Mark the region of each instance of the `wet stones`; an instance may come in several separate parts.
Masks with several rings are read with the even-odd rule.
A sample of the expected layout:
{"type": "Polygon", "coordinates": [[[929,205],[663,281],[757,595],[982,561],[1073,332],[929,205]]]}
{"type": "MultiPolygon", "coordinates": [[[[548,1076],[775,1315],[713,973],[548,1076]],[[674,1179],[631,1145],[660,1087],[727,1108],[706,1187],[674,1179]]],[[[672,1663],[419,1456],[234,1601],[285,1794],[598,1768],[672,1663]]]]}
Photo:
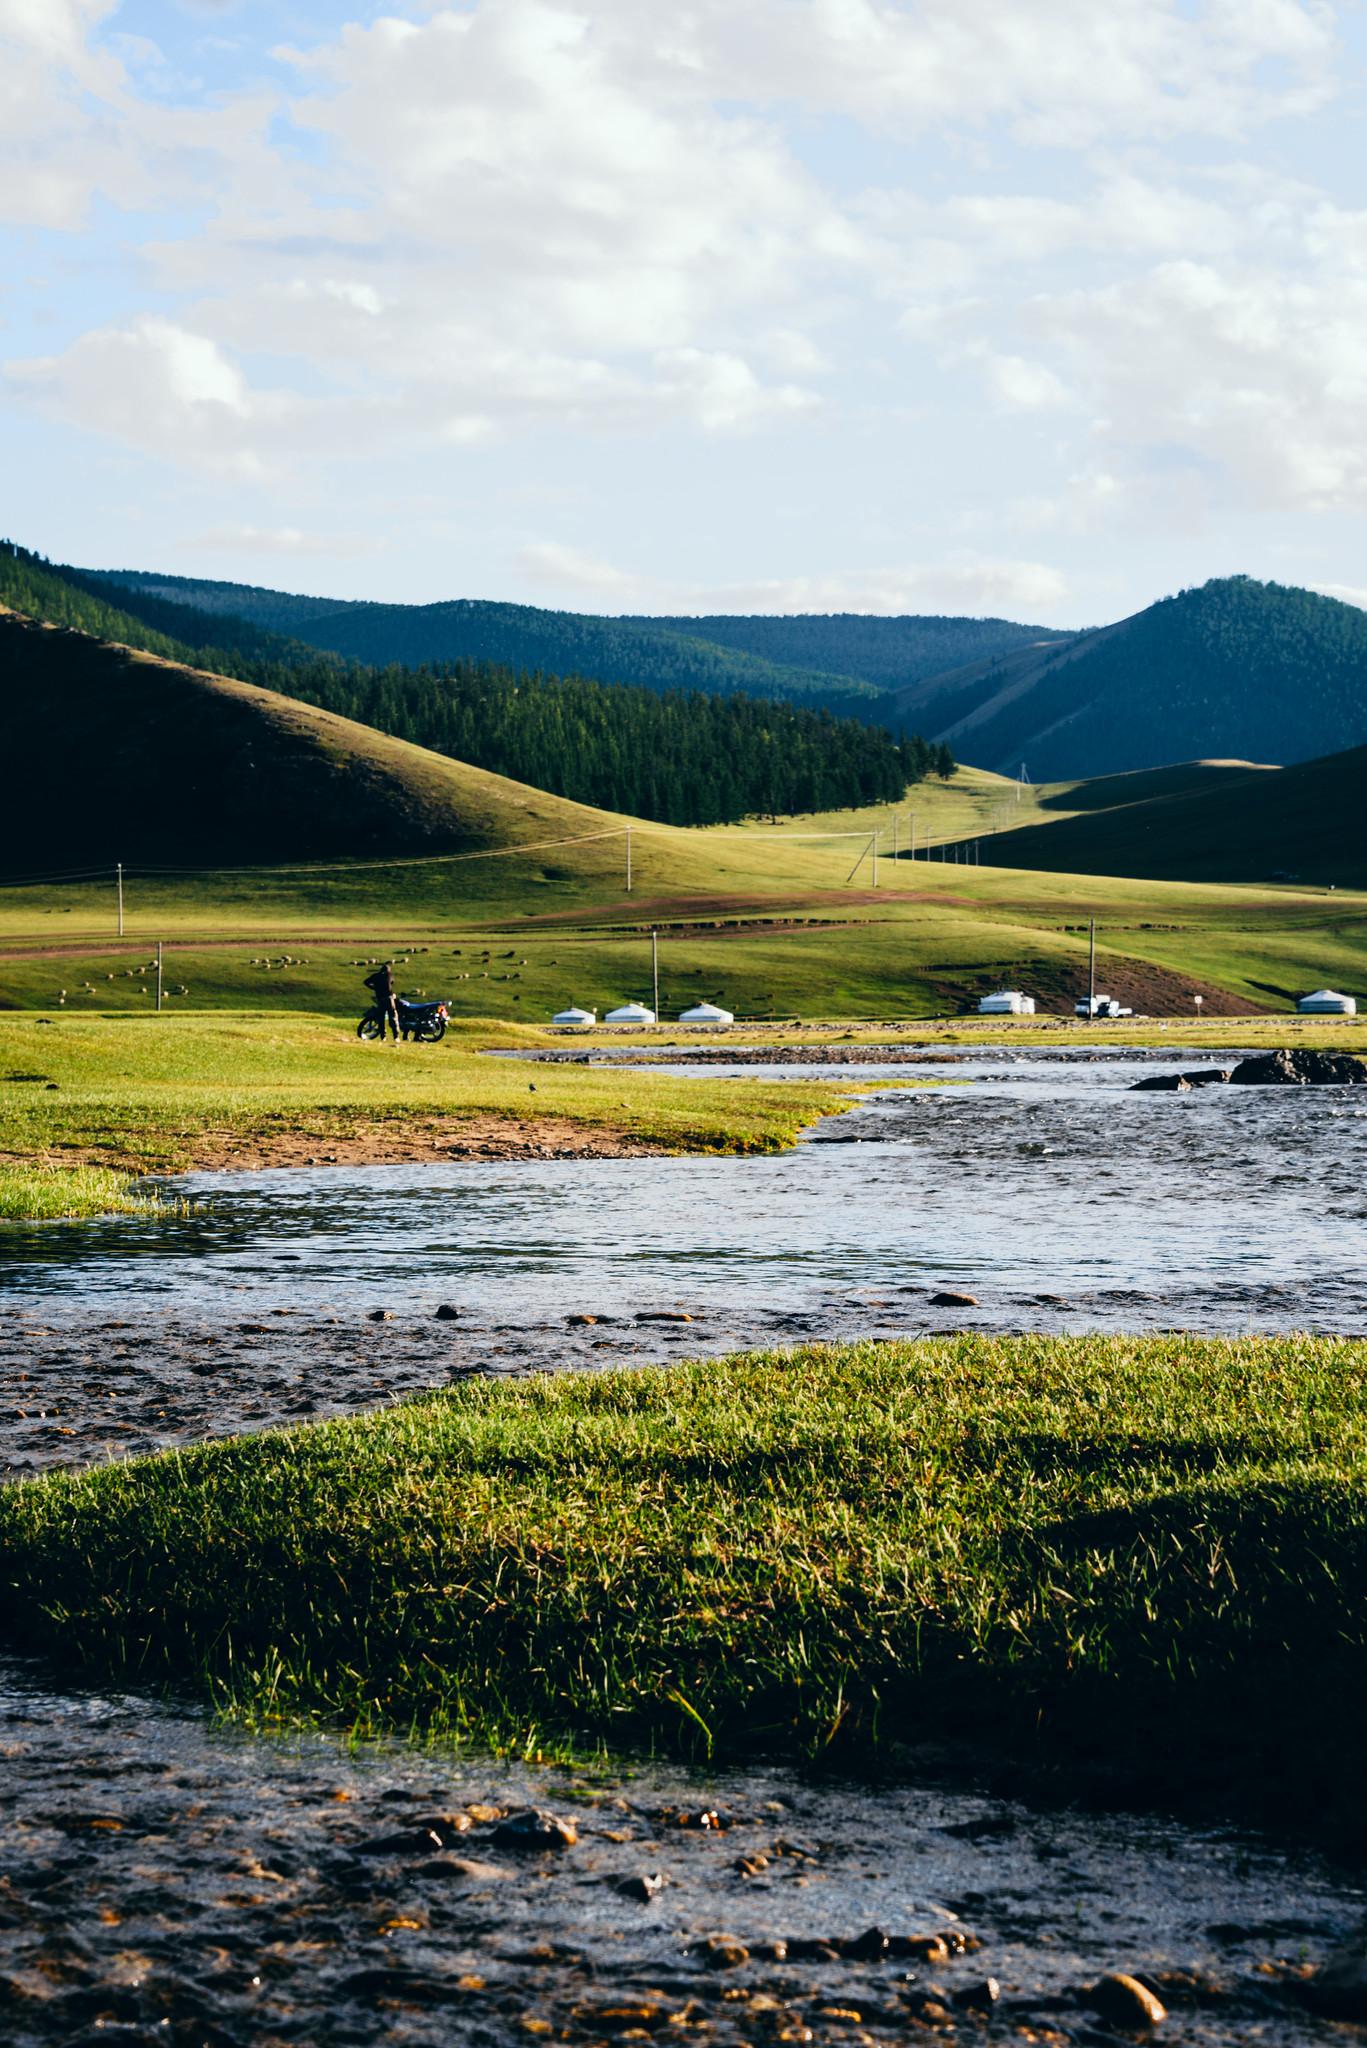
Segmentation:
{"type": "Polygon", "coordinates": [[[750,1961],[750,1950],[734,1935],[719,1933],[708,1936],[693,1946],[693,1955],[707,1967],[716,1970],[728,1970],[742,1967],[750,1961]]]}
{"type": "Polygon", "coordinates": [[[1156,1995],[1139,1979],[1124,1973],[1108,1973],[1092,1986],[1086,1996],[1086,2002],[1093,2011],[1112,2024],[1135,2032],[1159,2027],[1167,2018],[1166,2009],[1156,1995]]]}
{"type": "Polygon", "coordinates": [[[963,1987],[954,1994],[955,2007],[968,2011],[989,2012],[1000,1998],[1001,1993],[999,1981],[995,1977],[987,1976],[976,1982],[963,1987]]]}
{"type": "Polygon", "coordinates": [[[461,1309],[452,1303],[442,1303],[435,1309],[435,1321],[453,1321],[459,1319],[462,1313],[461,1309]]]}
{"type": "Polygon", "coordinates": [[[1146,1076],[1131,1086],[1130,1092],[1187,1092],[1206,1086],[1227,1084],[1234,1078],[1235,1070],[1204,1068],[1175,1074],[1158,1074],[1146,1076]]]}
{"type": "Polygon", "coordinates": [[[931,1293],[928,1304],[933,1307],[975,1308],[980,1305],[977,1297],[965,1292],[946,1289],[931,1293]]]}
{"type": "Polygon", "coordinates": [[[666,1876],[660,1872],[630,1874],[617,1880],[614,1887],[622,1897],[646,1904],[659,1895],[668,1882],[666,1876]]]}
{"type": "Polygon", "coordinates": [[[574,1846],[578,1840],[578,1832],[573,1822],[540,1808],[529,1807],[511,1812],[494,1827],[492,1839],[497,1846],[520,1852],[563,1850],[574,1846]]]}
{"type": "Polygon", "coordinates": [[[1367,1083],[1367,1063],[1355,1056],[1304,1049],[1279,1048],[1276,1052],[1245,1059],[1234,1068],[1229,1080],[1235,1085],[1358,1085],[1367,1083]]]}
{"type": "Polygon", "coordinates": [[[374,1323],[390,1322],[394,1320],[393,1312],[383,1308],[377,1308],[367,1313],[367,1320],[374,1323]]]}

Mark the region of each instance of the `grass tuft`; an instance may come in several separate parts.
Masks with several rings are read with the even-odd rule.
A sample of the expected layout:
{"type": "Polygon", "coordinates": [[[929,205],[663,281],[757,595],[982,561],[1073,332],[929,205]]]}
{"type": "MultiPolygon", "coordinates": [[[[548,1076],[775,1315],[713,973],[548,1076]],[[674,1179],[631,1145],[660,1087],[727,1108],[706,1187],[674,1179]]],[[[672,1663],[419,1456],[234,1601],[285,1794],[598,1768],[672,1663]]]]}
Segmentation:
{"type": "Polygon", "coordinates": [[[149,1214],[164,1205],[133,1192],[133,1183],[129,1175],[98,1166],[58,1167],[42,1165],[0,1165],[0,1221],[71,1220],[107,1214],[149,1214]]]}
{"type": "Polygon", "coordinates": [[[385,1411],[22,1484],[0,1496],[0,1575],[16,1643],[58,1651],[87,1671],[194,1689],[258,1723],[297,1720],[445,1735],[511,1752],[579,1741],[716,1758],[838,1758],[845,1767],[883,1767],[929,1736],[960,1735],[1076,1760],[1124,1761],[1158,1784],[1346,1825],[1367,1815],[1359,1719],[1367,1657],[1367,1345],[1343,1341],[964,1337],[751,1355],[675,1368],[470,1384],[385,1411]]]}

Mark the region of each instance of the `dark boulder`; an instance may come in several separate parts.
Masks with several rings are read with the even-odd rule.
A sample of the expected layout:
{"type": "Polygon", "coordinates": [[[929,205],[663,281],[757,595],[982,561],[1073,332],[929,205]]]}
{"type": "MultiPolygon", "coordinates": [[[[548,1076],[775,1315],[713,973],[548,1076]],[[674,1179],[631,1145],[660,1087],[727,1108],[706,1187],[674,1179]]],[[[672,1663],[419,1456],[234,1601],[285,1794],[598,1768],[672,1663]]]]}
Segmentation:
{"type": "Polygon", "coordinates": [[[1233,1069],[1204,1068],[1176,1074],[1166,1073],[1146,1076],[1132,1085],[1131,1092],[1185,1092],[1204,1086],[1228,1083],[1233,1077],[1233,1069]]]}
{"type": "Polygon", "coordinates": [[[1245,1059],[1235,1068],[1230,1078],[1232,1083],[1242,1085],[1347,1085],[1367,1083],[1367,1063],[1353,1055],[1305,1049],[1281,1048],[1272,1053],[1245,1059]]]}

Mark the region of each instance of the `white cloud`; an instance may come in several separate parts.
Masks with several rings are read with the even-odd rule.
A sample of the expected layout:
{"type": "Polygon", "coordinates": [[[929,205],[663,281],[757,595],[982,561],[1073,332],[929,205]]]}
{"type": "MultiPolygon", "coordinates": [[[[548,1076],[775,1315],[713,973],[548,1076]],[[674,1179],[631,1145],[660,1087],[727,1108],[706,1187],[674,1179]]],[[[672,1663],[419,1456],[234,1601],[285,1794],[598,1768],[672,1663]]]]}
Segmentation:
{"type": "Polygon", "coordinates": [[[540,584],[656,614],[693,616],[724,612],[777,614],[855,612],[889,615],[930,612],[1048,616],[1067,596],[1067,581],[1057,569],[1040,562],[959,555],[938,562],[752,581],[689,585],[632,571],[562,544],[543,541],[520,550],[516,566],[540,584]]]}
{"type": "Polygon", "coordinates": [[[624,598],[639,588],[640,580],[631,573],[568,544],[553,542],[530,543],[518,552],[517,567],[536,584],[606,597],[611,594],[624,598]]]}
{"type": "Polygon", "coordinates": [[[909,613],[968,613],[976,615],[1047,615],[1067,597],[1067,578],[1053,566],[1035,561],[966,556],[901,568],[780,579],[724,586],[706,594],[698,593],[677,609],[693,611],[735,610],[777,613],[853,611],[890,615],[909,613]]]}
{"type": "MultiPolygon", "coordinates": [[[[1050,609],[1064,594],[1058,570],[1012,556],[1025,531],[1077,536],[1108,519],[1154,517],[1157,469],[1199,471],[1212,505],[1367,509],[1367,216],[1257,159],[1259,124],[1322,109],[1341,84],[1330,0],[745,0],[656,8],[628,0],[398,0],[277,59],[295,86],[198,95],[120,27],[116,0],[0,0],[0,214],[73,234],[97,194],[115,209],[155,208],[163,225],[132,265],[102,220],[87,333],[26,344],[6,373],[10,397],[135,446],[166,465],[278,488],[315,469],[393,491],[397,466],[434,453],[454,494],[467,467],[580,437],[705,441],[725,498],[729,438],[804,434],[815,464],[808,517],[843,535],[860,490],[823,489],[818,469],[886,433],[906,483],[868,473],[885,504],[861,529],[873,560],[898,557],[900,536],[942,531],[983,541],[983,554],[949,564],[744,586],[763,607],[1050,609]],[[961,476],[952,524],[934,527],[957,403],[984,513],[976,524],[961,476]],[[854,128],[874,138],[881,188],[859,191],[854,128]]],[[[637,587],[595,553],[539,541],[524,552],[523,573],[587,590],[637,587]]],[[[237,545],[294,547],[269,510],[246,504],[237,545]]],[[[180,0],[193,12],[226,11],[232,0],[180,0]]]]}
{"type": "Polygon", "coordinates": [[[357,555],[378,552],[379,543],[373,539],[354,534],[309,531],[291,526],[262,528],[246,523],[229,523],[194,534],[183,543],[187,548],[217,554],[300,556],[326,556],[357,555]]]}
{"type": "Polygon", "coordinates": [[[246,437],[273,408],[271,399],[250,394],[244,375],[211,340],[159,317],[145,317],[127,327],[92,330],[61,356],[9,363],[6,374],[11,387],[84,426],[126,438],[173,458],[254,476],[262,465],[246,437]]]}

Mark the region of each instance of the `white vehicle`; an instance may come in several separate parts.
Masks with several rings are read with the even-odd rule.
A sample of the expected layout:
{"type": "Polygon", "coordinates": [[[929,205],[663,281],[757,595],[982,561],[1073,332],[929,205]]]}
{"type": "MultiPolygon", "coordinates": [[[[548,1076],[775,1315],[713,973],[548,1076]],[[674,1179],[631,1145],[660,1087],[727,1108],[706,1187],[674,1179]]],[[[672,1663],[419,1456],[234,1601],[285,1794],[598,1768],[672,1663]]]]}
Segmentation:
{"type": "Polygon", "coordinates": [[[1080,998],[1075,1005],[1075,1012],[1080,1018],[1113,1019],[1132,1016],[1133,1012],[1131,1008],[1121,1006],[1115,999],[1103,994],[1098,994],[1089,998],[1080,998]]]}

